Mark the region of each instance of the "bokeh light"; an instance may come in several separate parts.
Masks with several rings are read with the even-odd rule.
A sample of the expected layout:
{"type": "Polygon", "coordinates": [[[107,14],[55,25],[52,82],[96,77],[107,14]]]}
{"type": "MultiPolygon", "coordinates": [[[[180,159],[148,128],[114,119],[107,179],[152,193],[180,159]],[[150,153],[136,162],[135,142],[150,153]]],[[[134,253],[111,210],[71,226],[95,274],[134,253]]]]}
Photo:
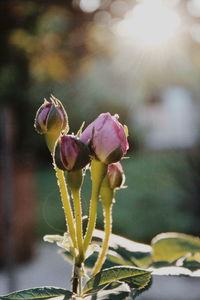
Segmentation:
{"type": "Polygon", "coordinates": [[[195,17],[199,17],[200,15],[200,1],[198,0],[191,0],[187,2],[187,6],[189,13],[195,17]]]}
{"type": "Polygon", "coordinates": [[[178,34],[180,27],[181,21],[180,17],[177,12],[169,8],[161,3],[157,1],[151,2],[147,1],[143,1],[135,6],[132,10],[128,12],[123,20],[116,23],[114,27],[115,32],[121,37],[125,39],[130,43],[142,45],[144,47],[157,47],[162,45],[170,41],[174,37],[178,34]]]}
{"type": "Polygon", "coordinates": [[[81,0],[80,3],[80,7],[83,11],[87,13],[91,13],[98,9],[100,7],[101,3],[101,1],[99,0],[81,0]]]}

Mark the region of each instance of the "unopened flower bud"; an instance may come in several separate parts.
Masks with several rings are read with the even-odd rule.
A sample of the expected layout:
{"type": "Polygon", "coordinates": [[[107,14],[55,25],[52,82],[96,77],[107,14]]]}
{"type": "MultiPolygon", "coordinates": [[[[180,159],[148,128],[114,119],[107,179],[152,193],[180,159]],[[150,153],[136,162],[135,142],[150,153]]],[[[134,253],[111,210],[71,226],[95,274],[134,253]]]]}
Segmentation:
{"type": "Polygon", "coordinates": [[[110,113],[101,113],[99,117],[88,126],[83,132],[80,137],[80,140],[84,142],[84,143],[88,143],[95,157],[103,163],[108,164],[116,162],[120,160],[122,156],[126,153],[129,147],[126,134],[122,125],[118,121],[118,115],[111,116],[110,113]]]}
{"type": "Polygon", "coordinates": [[[125,180],[125,177],[124,172],[122,166],[120,162],[116,162],[118,163],[113,163],[108,165],[108,169],[107,174],[110,187],[112,189],[120,188],[123,184],[125,180]]]}
{"type": "Polygon", "coordinates": [[[81,141],[76,137],[71,135],[62,135],[58,140],[56,144],[55,151],[55,163],[58,168],[65,171],[74,171],[79,170],[83,168],[89,163],[90,159],[89,153],[90,154],[88,146],[81,141]]]}
{"type": "Polygon", "coordinates": [[[36,114],[35,122],[34,126],[35,126],[37,132],[41,134],[57,134],[59,135],[61,131],[68,129],[68,118],[64,108],[62,104],[58,99],[53,96],[50,97],[51,102],[44,100],[44,102],[38,110],[36,114]]]}

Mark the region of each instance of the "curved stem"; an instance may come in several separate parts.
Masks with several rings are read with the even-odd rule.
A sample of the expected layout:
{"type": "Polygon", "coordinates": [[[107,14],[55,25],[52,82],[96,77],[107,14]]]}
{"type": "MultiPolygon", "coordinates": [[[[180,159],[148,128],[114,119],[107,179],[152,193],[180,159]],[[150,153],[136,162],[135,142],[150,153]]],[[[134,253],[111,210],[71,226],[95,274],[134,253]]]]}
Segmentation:
{"type": "Polygon", "coordinates": [[[97,160],[93,159],[91,163],[91,169],[92,189],[92,193],[90,203],[90,208],[88,224],[86,234],[84,240],[84,251],[86,251],[90,242],[91,242],[92,236],[96,223],[97,212],[98,200],[100,190],[102,182],[106,174],[107,170],[107,165],[104,164],[97,160]]]}
{"type": "Polygon", "coordinates": [[[94,275],[98,273],[103,265],[106,259],[106,255],[108,250],[109,244],[109,239],[111,234],[112,228],[112,204],[109,206],[104,206],[104,224],[105,234],[101,251],[95,265],[93,270],[92,273],[94,275]]]}
{"type": "Polygon", "coordinates": [[[62,201],[65,215],[67,226],[68,224],[68,230],[73,243],[74,247],[77,248],[77,244],[75,231],[74,222],[71,206],[69,199],[69,198],[66,185],[65,180],[64,172],[55,166],[56,175],[58,180],[58,184],[60,191],[62,201]]]}

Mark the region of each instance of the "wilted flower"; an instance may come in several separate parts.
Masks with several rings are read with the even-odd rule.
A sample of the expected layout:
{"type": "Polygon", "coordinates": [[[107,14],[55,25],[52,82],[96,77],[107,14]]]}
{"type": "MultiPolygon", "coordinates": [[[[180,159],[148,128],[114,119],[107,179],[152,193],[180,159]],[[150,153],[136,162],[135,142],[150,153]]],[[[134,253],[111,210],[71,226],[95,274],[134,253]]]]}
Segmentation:
{"type": "Polygon", "coordinates": [[[120,188],[123,184],[125,180],[125,177],[124,172],[122,166],[120,162],[116,162],[108,165],[108,169],[107,174],[110,187],[112,189],[120,188]]]}
{"type": "Polygon", "coordinates": [[[64,108],[62,104],[58,99],[53,96],[51,96],[50,100],[52,101],[50,102],[45,99],[44,102],[38,110],[36,114],[35,123],[34,125],[38,133],[43,134],[54,133],[58,133],[58,136],[59,135],[61,131],[65,130],[68,126],[68,118],[64,108]]]}
{"type": "Polygon", "coordinates": [[[126,135],[123,126],[118,121],[118,115],[111,116],[110,113],[101,113],[99,117],[88,126],[83,132],[80,137],[80,140],[89,145],[93,153],[97,159],[106,164],[108,164],[119,161],[121,158],[127,151],[129,147],[126,135]]]}
{"type": "Polygon", "coordinates": [[[86,166],[89,162],[90,161],[89,150],[88,146],[86,145],[76,137],[71,135],[62,135],[58,140],[55,149],[55,162],[58,168],[62,170],[72,171],[79,170],[86,166]]]}

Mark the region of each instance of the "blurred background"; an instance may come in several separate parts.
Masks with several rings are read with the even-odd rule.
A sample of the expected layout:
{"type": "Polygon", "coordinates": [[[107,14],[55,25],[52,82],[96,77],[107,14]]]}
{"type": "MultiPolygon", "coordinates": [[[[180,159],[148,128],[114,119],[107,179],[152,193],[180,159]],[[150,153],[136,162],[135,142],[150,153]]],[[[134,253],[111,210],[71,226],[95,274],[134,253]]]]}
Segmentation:
{"type": "MultiPolygon", "coordinates": [[[[149,243],[153,236],[161,232],[174,231],[199,235],[200,223],[200,136],[199,132],[200,126],[199,114],[200,110],[200,0],[67,0],[1,0],[0,6],[0,128],[0,272],[3,284],[1,293],[17,288],[13,267],[20,268],[18,264],[28,262],[36,258],[42,250],[38,244],[44,234],[62,234],[65,230],[65,222],[50,156],[42,136],[38,135],[33,128],[34,118],[38,107],[52,94],[62,101],[68,113],[70,125],[70,132],[76,132],[84,120],[88,124],[102,112],[119,113],[121,123],[129,126],[130,158],[122,162],[125,170],[128,189],[117,192],[114,210],[113,232],[141,242],[149,243]],[[7,282],[4,274],[9,274],[7,282]]],[[[87,214],[89,205],[89,174],[86,179],[82,202],[84,213],[87,214]]],[[[102,214],[99,206],[98,228],[102,228],[102,214]]]]}

